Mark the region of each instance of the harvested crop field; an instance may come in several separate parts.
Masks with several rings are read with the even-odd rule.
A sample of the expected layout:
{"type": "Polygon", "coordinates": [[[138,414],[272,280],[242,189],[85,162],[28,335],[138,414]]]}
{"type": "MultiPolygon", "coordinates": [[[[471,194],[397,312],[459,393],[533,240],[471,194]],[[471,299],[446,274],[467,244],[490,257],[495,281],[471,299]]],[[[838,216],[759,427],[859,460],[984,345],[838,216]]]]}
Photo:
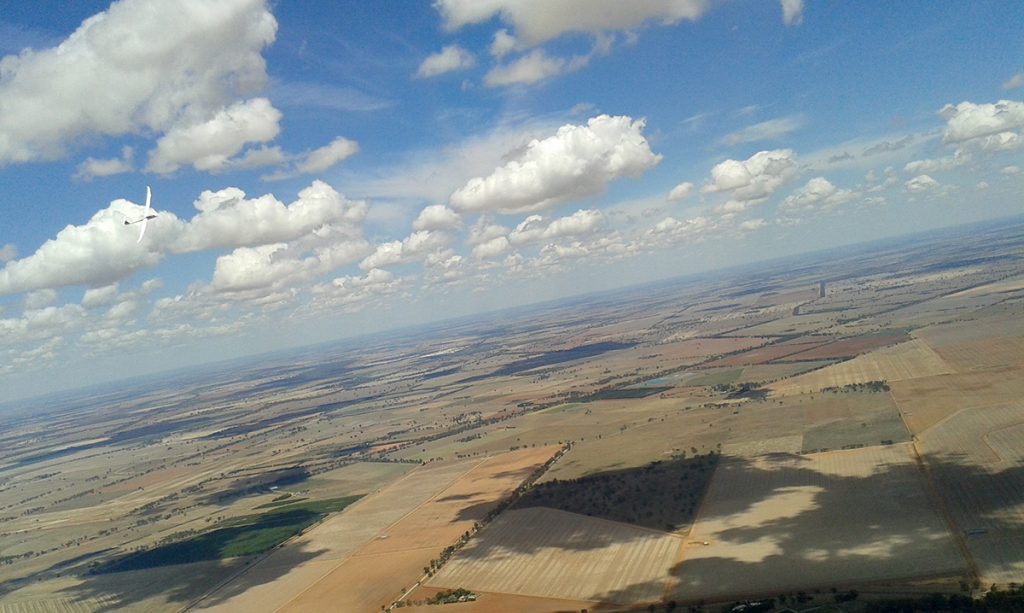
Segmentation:
{"type": "Polygon", "coordinates": [[[974,372],[945,375],[895,382],[890,385],[892,393],[910,430],[919,435],[949,416],[961,410],[1001,405],[1012,399],[1024,397],[1024,373],[1020,370],[1002,370],[1000,371],[974,372]]]}
{"type": "MultiPolygon", "coordinates": [[[[732,366],[744,366],[762,364],[807,351],[833,341],[832,337],[824,336],[805,336],[792,340],[776,343],[761,347],[735,355],[730,356],[703,365],[707,367],[732,366]]],[[[816,358],[806,358],[812,360],[816,358]]]]}
{"type": "Polygon", "coordinates": [[[282,611],[320,611],[331,608],[355,611],[377,611],[381,605],[387,605],[419,580],[431,559],[437,558],[445,547],[452,545],[503,498],[512,492],[529,475],[551,458],[556,449],[548,447],[515,451],[472,463],[471,468],[442,490],[391,525],[313,584],[306,587],[287,602],[282,611]]]}
{"type": "Polygon", "coordinates": [[[920,447],[952,518],[961,531],[983,581],[1001,584],[1024,581],[1024,469],[1024,406],[1018,402],[1002,406],[962,411],[928,431],[921,438],[920,447]]]}
{"type": "Polygon", "coordinates": [[[783,360],[818,360],[838,358],[850,358],[884,347],[907,341],[908,337],[904,334],[894,334],[890,335],[873,335],[843,339],[814,347],[807,350],[786,356],[783,360]]]}
{"type": "Polygon", "coordinates": [[[506,512],[480,533],[472,543],[456,555],[427,585],[434,587],[462,587],[466,589],[576,600],[594,600],[616,603],[630,603],[660,600],[682,540],[679,536],[546,508],[535,507],[506,512]]]}
{"type": "MultiPolygon", "coordinates": [[[[458,608],[450,609],[456,613],[521,613],[525,611],[533,613],[558,613],[593,610],[598,603],[593,602],[526,596],[502,593],[475,591],[476,600],[458,604],[458,608]]],[[[435,605],[420,604],[418,605],[408,605],[403,609],[408,613],[436,613],[440,610],[435,605]]],[[[435,588],[419,588],[415,594],[415,601],[422,601],[443,590],[435,588]]]]}
{"type": "Polygon", "coordinates": [[[958,575],[966,566],[928,494],[919,469],[907,445],[887,446],[800,456],[781,454],[748,460],[724,460],[713,478],[699,518],[687,540],[673,596],[679,600],[725,599],[803,589],[825,588],[875,580],[958,575]]]}
{"type": "Polygon", "coordinates": [[[848,385],[882,380],[890,382],[951,373],[955,371],[945,361],[922,340],[916,339],[908,342],[877,350],[841,363],[772,384],[767,387],[777,394],[786,394],[815,392],[828,387],[842,387],[848,385]]]}

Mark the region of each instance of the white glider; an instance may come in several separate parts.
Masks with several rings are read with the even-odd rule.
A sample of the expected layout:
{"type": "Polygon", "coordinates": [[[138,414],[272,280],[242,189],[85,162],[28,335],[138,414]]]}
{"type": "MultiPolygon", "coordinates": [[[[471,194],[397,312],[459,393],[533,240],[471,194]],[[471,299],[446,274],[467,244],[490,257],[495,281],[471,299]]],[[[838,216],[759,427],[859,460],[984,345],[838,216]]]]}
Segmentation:
{"type": "Polygon", "coordinates": [[[146,203],[143,217],[135,220],[124,219],[124,225],[130,225],[138,223],[141,223],[140,232],[138,238],[137,243],[141,243],[144,234],[149,220],[156,217],[156,213],[151,213],[151,209],[150,205],[151,201],[151,191],[149,186],[147,186],[146,203]]]}

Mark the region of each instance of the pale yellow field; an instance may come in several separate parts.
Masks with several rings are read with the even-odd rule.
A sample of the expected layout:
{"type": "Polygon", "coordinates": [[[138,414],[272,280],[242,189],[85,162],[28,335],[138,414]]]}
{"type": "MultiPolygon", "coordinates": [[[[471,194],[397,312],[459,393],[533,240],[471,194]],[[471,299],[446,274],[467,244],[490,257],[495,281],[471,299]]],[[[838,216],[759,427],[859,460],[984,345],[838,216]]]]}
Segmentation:
{"type": "Polygon", "coordinates": [[[416,469],[374,495],[364,498],[273,553],[203,600],[197,608],[201,610],[248,611],[277,609],[340,565],[344,560],[385,531],[391,525],[445,489],[478,462],[477,461],[428,464],[416,469]]]}
{"type": "Polygon", "coordinates": [[[951,373],[955,370],[922,340],[915,339],[904,343],[875,351],[838,364],[771,384],[767,387],[777,394],[810,393],[816,392],[826,387],[840,387],[851,384],[882,380],[890,382],[951,373]]]}
{"type": "Polygon", "coordinates": [[[426,583],[432,587],[462,587],[473,590],[576,600],[592,600],[614,603],[650,602],[660,600],[682,539],[675,535],[547,508],[527,508],[506,512],[479,534],[472,544],[461,551],[436,575],[426,583]]]}
{"type": "Polygon", "coordinates": [[[716,471],[698,518],[687,540],[673,595],[681,601],[741,598],[750,595],[855,584],[877,580],[962,574],[966,566],[940,516],[935,510],[907,444],[798,456],[781,454],[749,460],[725,461],[716,471]]]}
{"type": "Polygon", "coordinates": [[[893,396],[904,416],[905,421],[913,433],[920,434],[949,416],[964,409],[979,408],[1002,405],[1008,401],[1024,396],[1024,370],[1003,370],[947,375],[895,382],[891,386],[893,396]]]}
{"type": "Polygon", "coordinates": [[[982,580],[1001,584],[1024,581],[1024,473],[1020,470],[1024,462],[1024,404],[1017,402],[1003,406],[963,410],[920,436],[920,447],[935,481],[946,502],[950,514],[960,529],[982,580]]]}

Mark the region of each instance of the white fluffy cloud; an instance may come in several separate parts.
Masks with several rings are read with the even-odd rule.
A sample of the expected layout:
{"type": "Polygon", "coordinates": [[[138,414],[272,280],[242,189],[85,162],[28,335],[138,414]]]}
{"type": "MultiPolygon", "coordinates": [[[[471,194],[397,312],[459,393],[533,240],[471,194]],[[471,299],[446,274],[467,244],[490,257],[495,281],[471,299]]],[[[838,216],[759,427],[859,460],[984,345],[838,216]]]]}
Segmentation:
{"type": "Polygon", "coordinates": [[[954,152],[954,155],[940,158],[919,160],[915,160],[907,163],[904,167],[904,172],[910,175],[917,175],[936,172],[947,171],[965,164],[971,160],[970,155],[966,153],[963,150],[959,149],[954,152]]]}
{"type": "Polygon", "coordinates": [[[329,144],[309,152],[296,166],[297,171],[303,174],[317,173],[326,170],[335,164],[357,153],[359,149],[357,142],[341,137],[337,137],[329,144]]]}
{"type": "Polygon", "coordinates": [[[977,104],[965,101],[955,106],[948,104],[939,111],[939,115],[946,120],[946,127],[943,137],[944,143],[957,143],[985,137],[995,136],[1004,133],[1017,134],[1011,131],[1024,128],[1024,103],[1006,100],[1002,100],[995,103],[977,104]]]}
{"type": "MultiPolygon", "coordinates": [[[[758,152],[745,161],[725,160],[712,168],[710,178],[701,188],[702,193],[720,193],[727,194],[734,205],[730,208],[746,208],[764,201],[784,184],[796,178],[799,172],[794,152],[789,149],[758,152]]],[[[737,212],[734,210],[727,210],[724,212],[737,212]]]]}
{"type": "Polygon", "coordinates": [[[205,171],[220,171],[228,168],[230,158],[239,153],[246,144],[266,142],[276,137],[279,131],[280,112],[265,98],[256,98],[234,104],[220,110],[212,118],[193,124],[176,126],[159,139],[155,149],[149,152],[148,171],[164,174],[172,173],[183,165],[191,164],[195,169],[205,171]]]}
{"type": "Polygon", "coordinates": [[[451,236],[443,232],[427,230],[417,230],[403,240],[398,240],[385,243],[378,246],[375,251],[360,262],[359,267],[364,270],[369,270],[421,260],[431,253],[448,246],[451,242],[451,236]]]}
{"type": "Polygon", "coordinates": [[[850,201],[855,198],[857,194],[851,191],[837,188],[824,177],[816,177],[809,180],[807,184],[783,200],[779,207],[780,212],[790,213],[807,212],[819,209],[830,209],[850,201]]]}
{"type": "Polygon", "coordinates": [[[121,199],[113,201],[108,208],[98,211],[85,225],[66,227],[32,254],[24,258],[8,262],[0,272],[0,296],[45,288],[53,288],[74,285],[104,285],[126,277],[141,268],[154,266],[163,258],[160,246],[168,244],[182,233],[184,225],[173,213],[162,212],[150,222],[144,242],[137,243],[137,230],[124,225],[125,218],[138,218],[144,210],[142,206],[121,199]]]}
{"type": "Polygon", "coordinates": [[[583,58],[573,61],[549,56],[542,49],[536,49],[508,64],[496,66],[485,75],[484,82],[488,87],[501,87],[520,84],[529,85],[571,70],[581,68],[586,62],[583,58]]]}
{"type": "Polygon", "coordinates": [[[533,212],[574,200],[601,193],[612,180],[625,177],[637,177],[660,162],[661,156],[653,153],[642,133],[645,121],[623,116],[613,117],[602,115],[590,119],[586,126],[563,125],[553,137],[531,141],[523,152],[487,176],[472,179],[451,195],[450,201],[455,210],[466,211],[496,210],[505,213],[533,212]]]}
{"type": "Polygon", "coordinates": [[[931,177],[925,174],[923,174],[906,181],[904,185],[907,192],[912,193],[920,193],[934,190],[939,188],[940,184],[931,177]]]}
{"type": "Polygon", "coordinates": [[[265,84],[266,73],[261,51],[275,39],[277,23],[262,0],[228,0],[213,3],[197,0],[168,3],[155,0],[124,0],[83,22],[59,47],[40,50],[24,49],[19,55],[0,58],[0,165],[64,157],[68,146],[85,137],[165,132],[180,125],[199,125],[239,97],[253,93],[265,84]]]}
{"type": "Polygon", "coordinates": [[[496,16],[513,28],[517,37],[528,45],[535,45],[556,38],[566,32],[582,32],[595,34],[607,31],[633,29],[650,20],[666,25],[677,23],[682,20],[696,20],[708,10],[710,4],[704,0],[632,0],[628,3],[617,0],[566,0],[559,2],[544,0],[493,0],[485,3],[475,0],[439,0],[434,4],[443,17],[445,29],[453,31],[466,25],[484,22],[496,16]]]}
{"type": "Polygon", "coordinates": [[[543,241],[548,241],[564,237],[584,235],[591,233],[602,227],[606,222],[605,217],[599,210],[579,210],[572,215],[547,222],[539,215],[530,215],[514,229],[508,236],[509,243],[516,246],[543,241]]]}
{"type": "Polygon", "coordinates": [[[469,51],[457,45],[450,45],[443,48],[440,52],[430,55],[422,62],[417,71],[416,76],[420,78],[429,78],[455,71],[470,69],[475,65],[475,58],[469,51]]]}
{"type": "Polygon", "coordinates": [[[114,302],[118,295],[118,285],[115,283],[103,287],[86,289],[81,302],[82,306],[88,309],[108,306],[114,302]]]}
{"type": "Polygon", "coordinates": [[[286,256],[287,244],[277,243],[251,248],[245,247],[239,248],[227,255],[217,258],[212,284],[215,291],[237,291],[268,288],[277,286],[304,271],[306,265],[300,260],[286,256]]]}
{"type": "Polygon", "coordinates": [[[122,150],[122,155],[120,158],[100,159],[89,157],[78,166],[74,175],[75,180],[91,181],[93,178],[111,176],[131,172],[133,169],[132,163],[134,152],[131,147],[125,146],[122,150]]]}
{"type": "Polygon", "coordinates": [[[510,248],[510,244],[508,238],[504,236],[500,236],[483,241],[477,244],[473,249],[472,254],[475,258],[482,259],[487,259],[499,256],[507,252],[510,248]]]}
{"type": "Polygon", "coordinates": [[[215,192],[204,191],[193,205],[200,212],[190,221],[180,237],[170,248],[176,252],[188,252],[227,247],[249,247],[293,240],[329,224],[353,225],[361,223],[367,213],[366,203],[349,201],[324,182],[317,180],[298,193],[298,199],[287,206],[270,194],[247,200],[243,191],[237,188],[229,188],[215,192]]]}
{"type": "Polygon", "coordinates": [[[679,201],[684,200],[689,197],[695,185],[691,182],[682,182],[674,187],[669,193],[668,198],[671,201],[679,201]]]}
{"type": "Polygon", "coordinates": [[[459,230],[462,226],[462,221],[459,215],[454,211],[444,205],[439,204],[429,206],[423,209],[414,221],[412,226],[414,230],[459,230]]]}
{"type": "Polygon", "coordinates": [[[495,32],[489,51],[493,57],[500,58],[517,48],[518,42],[514,36],[509,34],[507,30],[503,28],[495,32]]]}
{"type": "Polygon", "coordinates": [[[389,271],[378,269],[371,269],[363,276],[348,276],[336,278],[331,282],[315,286],[312,291],[314,296],[314,309],[332,309],[341,308],[345,310],[358,310],[380,298],[395,293],[407,284],[405,279],[396,277],[389,271]]]}
{"type": "MultiPolygon", "coordinates": [[[[167,253],[182,253],[221,248],[251,248],[288,242],[289,252],[247,252],[233,255],[218,266],[223,270],[217,277],[216,289],[241,286],[242,264],[248,262],[249,271],[260,265],[278,264],[285,259],[297,260],[300,254],[311,254],[304,265],[310,272],[323,273],[364,257],[369,248],[361,234],[361,225],[367,210],[366,203],[349,201],[324,182],[315,181],[299,193],[296,201],[286,206],[271,195],[248,200],[238,188],[202,193],[195,203],[198,212],[188,223],[154,206],[157,216],[149,224],[144,240],[138,244],[136,227],[125,227],[124,220],[141,216],[143,207],[124,200],[116,200],[81,226],[68,226],[28,257],[7,262],[0,272],[0,295],[74,285],[101,286],[123,279],[140,269],[157,265],[167,253]]],[[[90,307],[103,304],[99,297],[113,290],[102,290],[102,294],[86,292],[84,304],[90,307]]]]}

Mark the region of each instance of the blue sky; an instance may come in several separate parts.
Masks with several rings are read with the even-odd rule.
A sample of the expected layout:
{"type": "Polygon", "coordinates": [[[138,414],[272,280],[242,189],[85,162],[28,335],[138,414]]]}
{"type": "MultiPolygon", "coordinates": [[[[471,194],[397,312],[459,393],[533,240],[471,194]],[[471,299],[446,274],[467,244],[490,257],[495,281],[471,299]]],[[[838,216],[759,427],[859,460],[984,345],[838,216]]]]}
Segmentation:
{"type": "Polygon", "coordinates": [[[1024,6],[1019,3],[648,0],[440,0],[433,2],[124,1],[4,3],[0,20],[0,391],[10,398],[181,366],[883,237],[1021,213],[1024,114],[1024,6]],[[157,214],[141,240],[123,220],[138,216],[149,184],[157,214]]]}

